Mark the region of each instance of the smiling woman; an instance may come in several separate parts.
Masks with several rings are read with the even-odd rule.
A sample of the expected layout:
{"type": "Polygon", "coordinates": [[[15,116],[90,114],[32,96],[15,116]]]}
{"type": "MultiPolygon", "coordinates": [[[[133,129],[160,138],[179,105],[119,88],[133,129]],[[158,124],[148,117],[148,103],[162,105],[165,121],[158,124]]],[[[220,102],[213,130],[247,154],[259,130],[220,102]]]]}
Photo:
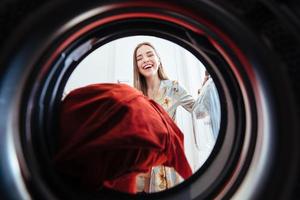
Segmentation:
{"type": "MultiPolygon", "coordinates": [[[[193,96],[188,93],[176,80],[170,81],[164,71],[161,59],[159,56],[157,51],[151,43],[147,42],[144,42],[137,45],[135,48],[133,56],[134,74],[134,87],[140,90],[146,96],[152,99],[162,106],[168,113],[173,120],[176,121],[176,112],[178,107],[181,106],[187,111],[193,114],[192,116],[198,116],[202,118],[203,114],[199,114],[204,111],[199,109],[195,109],[196,107],[201,108],[196,102],[201,102],[198,100],[194,100],[193,96]]],[[[156,192],[171,188],[183,181],[183,179],[178,175],[174,169],[163,166],[157,166],[152,169],[151,173],[144,175],[140,185],[144,185],[142,191],[151,192],[156,192]]],[[[215,95],[216,101],[215,106],[218,114],[217,119],[219,123],[220,109],[219,97],[215,95]]],[[[191,138],[199,133],[194,133],[185,132],[185,136],[191,138]]],[[[208,129],[203,129],[199,132],[206,132],[208,129]]],[[[196,144],[190,143],[186,146],[192,146],[196,144]]],[[[212,131],[208,131],[205,135],[209,135],[212,131]]],[[[192,123],[194,128],[195,124],[192,123]]]]}

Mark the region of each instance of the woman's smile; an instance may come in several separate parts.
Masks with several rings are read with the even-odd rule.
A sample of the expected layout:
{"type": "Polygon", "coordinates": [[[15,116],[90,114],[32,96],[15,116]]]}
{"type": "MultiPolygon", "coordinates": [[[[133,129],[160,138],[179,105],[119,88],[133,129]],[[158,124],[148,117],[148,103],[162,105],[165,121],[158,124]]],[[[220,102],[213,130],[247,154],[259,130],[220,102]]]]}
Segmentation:
{"type": "Polygon", "coordinates": [[[153,65],[151,64],[146,64],[142,66],[144,70],[152,69],[153,67],[153,65]]]}

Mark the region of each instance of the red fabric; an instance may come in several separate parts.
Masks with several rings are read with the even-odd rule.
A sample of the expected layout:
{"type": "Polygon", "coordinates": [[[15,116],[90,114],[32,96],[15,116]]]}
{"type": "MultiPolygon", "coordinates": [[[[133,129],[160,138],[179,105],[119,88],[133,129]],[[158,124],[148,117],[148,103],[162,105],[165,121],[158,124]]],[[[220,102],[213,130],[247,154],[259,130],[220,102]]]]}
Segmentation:
{"type": "Polygon", "coordinates": [[[184,178],[188,178],[192,173],[189,165],[184,153],[183,140],[183,135],[177,126],[165,111],[158,104],[144,96],[140,92],[133,88],[124,84],[94,84],[72,91],[64,100],[61,105],[60,120],[59,148],[54,160],[58,170],[67,175],[80,181],[83,186],[90,190],[97,190],[103,186],[123,192],[136,193],[136,174],[148,172],[153,166],[164,165],[172,167],[184,178]]]}

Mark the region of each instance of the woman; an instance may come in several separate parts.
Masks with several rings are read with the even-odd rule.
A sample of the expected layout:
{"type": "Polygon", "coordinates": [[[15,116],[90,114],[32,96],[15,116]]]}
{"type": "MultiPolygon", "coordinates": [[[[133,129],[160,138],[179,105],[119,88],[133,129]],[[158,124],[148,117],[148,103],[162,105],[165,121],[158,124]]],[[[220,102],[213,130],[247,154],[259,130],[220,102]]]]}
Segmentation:
{"type": "MultiPolygon", "coordinates": [[[[134,87],[141,91],[146,96],[155,101],[164,108],[174,121],[176,121],[176,109],[180,106],[184,107],[187,111],[192,112],[196,106],[195,101],[191,95],[176,81],[169,80],[165,73],[159,56],[156,50],[152,44],[147,42],[145,42],[137,45],[134,51],[133,57],[134,71],[134,87]]],[[[141,174],[137,181],[139,186],[138,190],[146,192],[156,192],[164,190],[174,186],[183,180],[176,172],[173,168],[163,166],[153,167],[151,174],[141,174]]]]}

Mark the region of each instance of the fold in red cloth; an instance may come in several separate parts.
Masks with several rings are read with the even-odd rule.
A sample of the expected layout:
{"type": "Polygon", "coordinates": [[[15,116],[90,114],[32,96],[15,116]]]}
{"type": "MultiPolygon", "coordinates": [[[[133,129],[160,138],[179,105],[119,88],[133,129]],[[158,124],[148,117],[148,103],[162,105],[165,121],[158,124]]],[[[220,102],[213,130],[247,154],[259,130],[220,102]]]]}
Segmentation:
{"type": "Polygon", "coordinates": [[[125,84],[94,84],[72,91],[63,101],[60,110],[60,124],[59,147],[56,155],[54,161],[57,168],[60,172],[80,182],[82,186],[89,190],[97,190],[104,186],[108,188],[124,192],[132,193],[136,193],[136,174],[149,172],[152,166],[164,165],[172,167],[185,179],[191,176],[192,172],[184,153],[183,140],[183,135],[179,129],[173,121],[160,105],[149,99],[137,90],[125,84]]]}

